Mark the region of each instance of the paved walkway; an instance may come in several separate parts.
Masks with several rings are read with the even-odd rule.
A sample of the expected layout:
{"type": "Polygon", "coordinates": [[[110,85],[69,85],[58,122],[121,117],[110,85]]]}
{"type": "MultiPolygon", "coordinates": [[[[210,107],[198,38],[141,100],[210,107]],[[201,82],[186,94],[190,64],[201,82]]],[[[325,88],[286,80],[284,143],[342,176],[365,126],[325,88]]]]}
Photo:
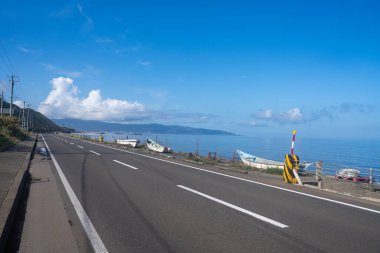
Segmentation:
{"type": "Polygon", "coordinates": [[[2,204],[15,177],[18,171],[21,169],[27,154],[32,150],[36,136],[37,135],[33,134],[27,140],[20,142],[8,150],[4,152],[0,152],[0,209],[2,204]]]}
{"type": "Polygon", "coordinates": [[[67,216],[65,208],[59,192],[56,180],[54,176],[46,153],[43,149],[45,147],[40,139],[37,144],[35,155],[29,170],[32,178],[26,211],[25,221],[20,242],[19,252],[37,252],[41,253],[46,252],[64,253],[68,252],[73,253],[78,252],[77,246],[70,227],[69,219],[67,216]]]}

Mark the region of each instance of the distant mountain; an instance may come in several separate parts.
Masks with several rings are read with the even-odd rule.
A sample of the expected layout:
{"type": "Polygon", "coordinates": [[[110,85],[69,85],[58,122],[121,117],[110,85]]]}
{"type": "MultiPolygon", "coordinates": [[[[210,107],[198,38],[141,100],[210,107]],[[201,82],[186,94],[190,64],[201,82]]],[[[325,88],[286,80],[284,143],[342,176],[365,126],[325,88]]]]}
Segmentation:
{"type": "Polygon", "coordinates": [[[110,123],[98,121],[83,120],[73,119],[53,119],[54,122],[59,125],[66,128],[72,128],[78,131],[95,131],[118,132],[125,131],[123,132],[142,133],[171,134],[184,134],[207,135],[235,135],[234,133],[226,132],[225,131],[208,129],[187,127],[185,126],[173,125],[151,124],[130,124],[110,123]]]}

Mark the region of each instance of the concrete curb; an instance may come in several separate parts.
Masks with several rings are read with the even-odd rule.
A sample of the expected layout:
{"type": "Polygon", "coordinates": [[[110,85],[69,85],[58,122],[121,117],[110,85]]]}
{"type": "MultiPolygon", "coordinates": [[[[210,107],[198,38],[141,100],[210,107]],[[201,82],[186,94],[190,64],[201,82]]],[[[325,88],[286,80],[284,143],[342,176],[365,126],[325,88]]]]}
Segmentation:
{"type": "Polygon", "coordinates": [[[25,183],[25,178],[26,173],[29,169],[30,163],[33,158],[34,152],[37,144],[38,134],[37,133],[34,143],[30,152],[26,155],[22,165],[20,169],[17,173],[2,204],[0,210],[0,252],[4,252],[8,237],[10,233],[14,219],[17,208],[19,203],[21,194],[25,183]]]}

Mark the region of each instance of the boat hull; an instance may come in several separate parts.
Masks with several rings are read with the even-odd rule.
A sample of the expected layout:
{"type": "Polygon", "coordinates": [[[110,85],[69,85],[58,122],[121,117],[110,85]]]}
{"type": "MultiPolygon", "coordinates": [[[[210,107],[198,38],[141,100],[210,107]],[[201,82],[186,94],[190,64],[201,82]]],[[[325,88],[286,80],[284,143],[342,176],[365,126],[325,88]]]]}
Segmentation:
{"type": "MultiPolygon", "coordinates": [[[[241,160],[245,165],[250,166],[254,168],[266,170],[267,169],[276,169],[283,170],[284,166],[284,163],[276,161],[266,159],[248,154],[243,152],[239,150],[237,150],[238,155],[240,156],[241,160]]],[[[313,164],[314,163],[307,163],[303,162],[299,164],[299,172],[305,172],[307,168],[313,164]]]]}
{"type": "Polygon", "coordinates": [[[161,145],[149,139],[147,139],[146,145],[147,149],[148,149],[155,152],[164,153],[170,153],[171,151],[171,149],[167,147],[161,145]]]}
{"type": "Polygon", "coordinates": [[[116,142],[117,144],[121,145],[125,145],[130,146],[135,148],[140,142],[139,140],[126,139],[126,140],[117,139],[116,142]]]}
{"type": "Polygon", "coordinates": [[[237,150],[237,152],[240,157],[240,158],[245,165],[255,168],[260,169],[265,169],[263,170],[270,169],[276,169],[283,170],[283,164],[282,162],[274,161],[255,156],[251,155],[239,150],[237,150]]]}
{"type": "Polygon", "coordinates": [[[268,169],[276,169],[283,170],[283,165],[277,165],[267,164],[259,163],[248,161],[244,159],[242,159],[243,164],[254,168],[267,170],[268,169]]]}

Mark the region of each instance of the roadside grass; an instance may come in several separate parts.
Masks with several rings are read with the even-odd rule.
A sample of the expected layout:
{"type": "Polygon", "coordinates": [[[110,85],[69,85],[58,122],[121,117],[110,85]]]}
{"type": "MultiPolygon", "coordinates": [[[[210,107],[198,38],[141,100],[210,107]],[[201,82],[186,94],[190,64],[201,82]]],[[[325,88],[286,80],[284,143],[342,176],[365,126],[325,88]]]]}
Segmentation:
{"type": "Polygon", "coordinates": [[[16,117],[12,117],[6,116],[7,117],[0,118],[0,152],[4,151],[11,147],[20,141],[26,139],[28,136],[28,134],[20,128],[20,122],[16,117]]]}

